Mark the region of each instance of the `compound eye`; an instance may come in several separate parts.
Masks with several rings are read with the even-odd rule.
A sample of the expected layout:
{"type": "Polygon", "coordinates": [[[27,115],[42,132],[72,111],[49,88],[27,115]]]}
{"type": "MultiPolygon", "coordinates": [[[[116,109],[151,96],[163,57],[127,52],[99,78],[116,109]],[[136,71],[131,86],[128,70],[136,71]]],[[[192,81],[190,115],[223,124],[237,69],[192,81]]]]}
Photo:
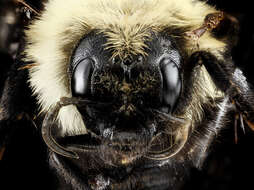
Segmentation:
{"type": "Polygon", "coordinates": [[[89,91],[90,87],[91,81],[90,83],[91,76],[93,69],[93,62],[91,59],[87,58],[79,62],[74,69],[72,76],[71,86],[72,88],[72,92],[73,96],[84,96],[88,94],[89,94],[90,90],[89,91]]]}
{"type": "Polygon", "coordinates": [[[162,106],[162,111],[167,112],[167,113],[172,112],[172,108],[173,109],[178,98],[180,94],[181,88],[181,80],[179,70],[177,66],[171,59],[165,59],[167,58],[163,59],[160,66],[161,66],[161,70],[163,79],[163,87],[162,106]]]}

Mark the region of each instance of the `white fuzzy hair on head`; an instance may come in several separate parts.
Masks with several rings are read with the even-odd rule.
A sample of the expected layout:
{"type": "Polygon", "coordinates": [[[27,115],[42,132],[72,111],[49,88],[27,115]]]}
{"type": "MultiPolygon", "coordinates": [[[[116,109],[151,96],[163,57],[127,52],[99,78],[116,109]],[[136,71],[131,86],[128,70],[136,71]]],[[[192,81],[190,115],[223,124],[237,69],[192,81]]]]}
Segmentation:
{"type": "MultiPolygon", "coordinates": [[[[166,28],[176,28],[192,30],[196,29],[202,25],[205,17],[211,13],[217,12],[214,8],[202,2],[194,0],[64,0],[49,0],[45,5],[45,9],[38,18],[31,24],[26,32],[27,47],[25,48],[26,59],[37,64],[29,70],[30,83],[34,93],[37,97],[42,112],[47,112],[51,106],[55,105],[59,101],[61,97],[72,97],[67,70],[68,70],[71,55],[74,48],[77,44],[86,34],[95,29],[105,34],[108,38],[107,47],[113,49],[113,56],[125,57],[127,51],[127,54],[144,54],[145,45],[144,41],[149,38],[151,31],[158,32],[166,28]]],[[[69,106],[60,110],[58,117],[63,135],[73,135],[86,133],[86,129],[80,114],[75,106],[69,106]]],[[[217,52],[223,51],[225,47],[224,43],[213,38],[208,31],[199,41],[199,50],[207,50],[217,52]]],[[[191,41],[187,43],[189,51],[193,50],[191,41]]]]}

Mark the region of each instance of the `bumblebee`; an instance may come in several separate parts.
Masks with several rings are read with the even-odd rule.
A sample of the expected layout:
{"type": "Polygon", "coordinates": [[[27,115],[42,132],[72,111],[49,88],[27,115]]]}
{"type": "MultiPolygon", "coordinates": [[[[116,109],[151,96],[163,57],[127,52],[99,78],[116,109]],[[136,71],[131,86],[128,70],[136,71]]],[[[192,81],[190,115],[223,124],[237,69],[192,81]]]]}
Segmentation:
{"type": "Polygon", "coordinates": [[[44,8],[39,12],[23,1],[19,1],[34,17],[24,30],[24,44],[20,48],[17,58],[4,82],[0,104],[0,130],[1,144],[5,144],[9,131],[15,129],[20,120],[25,117],[38,128],[48,151],[48,163],[58,180],[56,189],[91,189],[95,190],[114,189],[157,189],[180,189],[186,179],[191,168],[201,168],[218,134],[227,126],[248,126],[253,130],[253,92],[241,70],[234,65],[231,56],[231,51],[237,40],[238,23],[233,17],[203,2],[195,0],[139,0],[74,0],[51,0],[44,3],[44,8]]]}

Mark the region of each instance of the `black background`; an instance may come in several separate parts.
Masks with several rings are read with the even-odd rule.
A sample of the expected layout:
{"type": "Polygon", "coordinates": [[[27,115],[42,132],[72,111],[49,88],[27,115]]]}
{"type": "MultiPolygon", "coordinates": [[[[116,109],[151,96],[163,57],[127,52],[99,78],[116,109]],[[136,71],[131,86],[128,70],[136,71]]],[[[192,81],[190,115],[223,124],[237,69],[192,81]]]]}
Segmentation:
{"type": "MultiPolygon", "coordinates": [[[[246,128],[246,135],[238,129],[239,141],[235,145],[234,136],[234,131],[233,127],[224,130],[218,137],[216,145],[213,149],[202,171],[193,170],[190,181],[188,181],[184,189],[209,190],[225,190],[240,189],[245,190],[254,188],[253,171],[254,173],[254,133],[246,128]]],[[[25,189],[48,189],[47,186],[55,182],[46,168],[44,145],[41,145],[41,140],[37,130],[33,126],[25,127],[20,124],[19,129],[12,135],[13,141],[7,147],[5,155],[2,161],[0,161],[0,190],[11,189],[19,187],[28,187],[25,189]],[[25,175],[30,174],[28,179],[25,175]]],[[[239,20],[240,26],[239,40],[238,44],[233,50],[232,55],[236,65],[242,69],[248,80],[252,84],[254,84],[253,62],[254,58],[254,40],[253,13],[251,1],[214,0],[210,0],[209,3],[224,11],[233,15],[239,20]]],[[[8,69],[7,65],[12,63],[12,58],[5,53],[5,50],[0,48],[0,69],[8,69]]],[[[1,7],[8,0],[0,0],[1,7]]],[[[1,91],[1,78],[4,78],[2,74],[0,78],[0,93],[1,91]]]]}

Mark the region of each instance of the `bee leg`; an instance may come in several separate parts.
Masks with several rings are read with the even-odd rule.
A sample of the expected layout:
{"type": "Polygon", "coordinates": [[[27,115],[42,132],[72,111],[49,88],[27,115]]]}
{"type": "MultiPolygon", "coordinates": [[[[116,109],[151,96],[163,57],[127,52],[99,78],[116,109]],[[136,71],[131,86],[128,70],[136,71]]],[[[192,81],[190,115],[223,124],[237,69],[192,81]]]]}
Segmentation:
{"type": "Polygon", "coordinates": [[[233,74],[232,81],[232,86],[229,92],[231,94],[235,96],[232,96],[232,100],[236,110],[239,114],[240,126],[242,129],[244,134],[245,132],[244,122],[248,127],[254,131],[254,103],[254,92],[252,87],[247,82],[245,77],[240,69],[236,68],[233,74]]]}
{"type": "Polygon", "coordinates": [[[244,126],[244,122],[254,131],[254,91],[248,83],[245,77],[240,69],[235,67],[231,58],[226,56],[220,60],[210,53],[203,51],[199,52],[195,52],[191,57],[195,60],[197,64],[201,64],[205,66],[206,69],[217,88],[229,96],[233,106],[235,107],[235,114],[239,114],[240,124],[241,128],[245,131],[244,126]]]}
{"type": "Polygon", "coordinates": [[[8,144],[11,135],[15,130],[18,125],[17,122],[23,119],[27,120],[26,119],[26,114],[33,115],[35,108],[35,100],[31,96],[32,93],[26,81],[28,80],[28,70],[18,70],[22,64],[18,61],[13,64],[7,74],[4,84],[3,89],[0,95],[0,148],[5,146],[8,144]]]}

